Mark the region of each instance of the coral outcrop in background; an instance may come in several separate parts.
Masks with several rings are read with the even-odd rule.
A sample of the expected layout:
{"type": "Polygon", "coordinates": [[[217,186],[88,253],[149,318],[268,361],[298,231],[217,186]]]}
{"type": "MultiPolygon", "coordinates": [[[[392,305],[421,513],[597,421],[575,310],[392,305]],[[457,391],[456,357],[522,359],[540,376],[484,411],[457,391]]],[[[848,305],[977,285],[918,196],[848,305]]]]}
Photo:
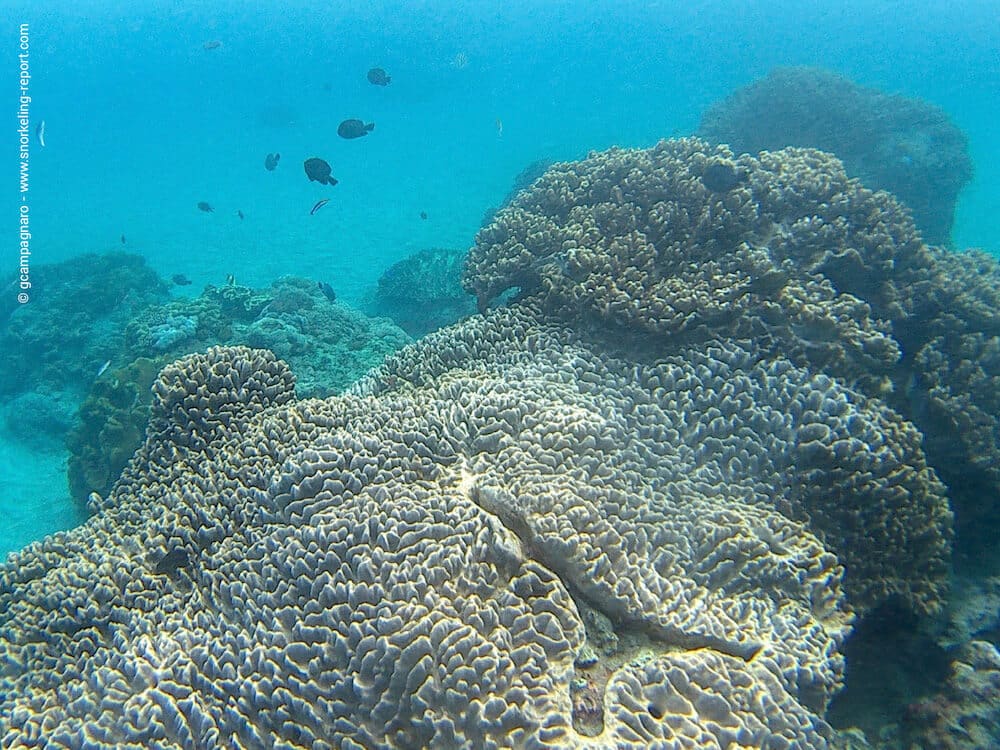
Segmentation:
{"type": "Polygon", "coordinates": [[[245,344],[270,350],[294,365],[300,377],[297,388],[299,396],[322,396],[340,392],[383,359],[409,341],[405,333],[385,319],[372,319],[342,304],[329,300],[312,280],[284,276],[265,290],[233,285],[207,288],[198,298],[176,300],[142,309],[125,325],[115,359],[129,362],[123,367],[109,368],[91,387],[67,441],[70,452],[68,467],[70,492],[82,505],[93,491],[106,496],[129,459],[142,444],[149,415],[150,389],[159,368],[180,356],[220,344],[245,344]]]}
{"type": "Polygon", "coordinates": [[[115,337],[136,311],[151,305],[165,303],[169,298],[168,288],[140,255],[117,253],[85,254],[57,264],[36,266],[34,279],[37,290],[32,304],[19,306],[0,324],[0,347],[5,353],[4,367],[0,371],[0,394],[9,395],[40,388],[50,391],[67,391],[79,398],[105,361],[117,355],[121,342],[115,337]],[[55,336],[60,345],[53,346],[55,336]]]}
{"type": "Polygon", "coordinates": [[[842,160],[849,175],[860,179],[868,188],[889,190],[911,209],[916,223],[927,243],[949,245],[957,195],[972,176],[973,169],[965,135],[955,126],[944,111],[930,103],[863,87],[834,73],[813,67],[779,68],[711,107],[704,115],[698,134],[713,142],[729,144],[736,153],[756,153],[764,150],[775,151],[789,146],[812,147],[832,153],[842,160]]]}
{"type": "Polygon", "coordinates": [[[391,265],[380,277],[376,288],[370,295],[366,310],[369,314],[388,317],[412,336],[418,337],[459,320],[476,311],[474,302],[461,287],[461,273],[466,251],[442,248],[428,248],[391,265]]]}

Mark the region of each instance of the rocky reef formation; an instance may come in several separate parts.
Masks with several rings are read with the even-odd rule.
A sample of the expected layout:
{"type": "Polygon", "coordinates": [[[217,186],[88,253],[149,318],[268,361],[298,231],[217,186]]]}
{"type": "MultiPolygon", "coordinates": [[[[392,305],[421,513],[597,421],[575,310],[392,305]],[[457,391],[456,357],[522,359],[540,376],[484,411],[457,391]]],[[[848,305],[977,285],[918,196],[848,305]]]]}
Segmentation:
{"type": "Polygon", "coordinates": [[[116,355],[120,344],[116,337],[136,311],[153,304],[164,303],[169,298],[167,286],[140,256],[126,253],[85,254],[57,264],[36,266],[33,272],[36,292],[31,302],[13,310],[0,327],[0,347],[5,353],[4,366],[0,372],[0,393],[6,397],[37,389],[49,392],[67,392],[79,398],[104,363],[116,355]]]}
{"type": "Polygon", "coordinates": [[[67,441],[69,449],[68,472],[71,493],[77,501],[84,504],[93,491],[106,496],[133,454],[143,444],[151,400],[150,389],[160,368],[176,358],[220,344],[245,345],[270,350],[294,365],[300,378],[297,388],[300,397],[323,396],[340,392],[409,340],[405,333],[385,320],[371,319],[353,309],[329,300],[314,281],[296,277],[283,277],[264,290],[240,286],[208,287],[200,296],[147,307],[133,317],[124,330],[124,348],[115,359],[129,364],[108,369],[91,387],[67,441]]]}
{"type": "Polygon", "coordinates": [[[429,247],[390,266],[379,279],[366,310],[369,314],[388,317],[411,336],[418,337],[459,320],[476,311],[474,300],[461,287],[461,273],[466,252],[462,250],[429,247]]]}
{"type": "Polygon", "coordinates": [[[1000,493],[1000,388],[1000,265],[983,253],[952,253],[924,246],[904,210],[887,192],[872,192],[847,176],[838,160],[819,151],[796,149],[735,157],[726,146],[710,147],[696,139],[685,139],[642,151],[610,150],[576,163],[558,164],[482,231],[467,263],[466,288],[483,302],[514,286],[525,296],[540,299],[550,314],[574,326],[614,326],[623,332],[646,330],[658,347],[722,337],[751,342],[811,370],[824,372],[892,406],[919,427],[936,471],[951,479],[962,526],[970,538],[1000,527],[1000,505],[983,499],[1000,493]],[[712,173],[732,175],[727,190],[713,190],[712,173]]]}
{"type": "Polygon", "coordinates": [[[897,745],[908,750],[989,750],[1000,745],[1000,653],[994,644],[984,641],[971,641],[960,648],[951,667],[951,673],[943,690],[938,694],[915,702],[908,706],[897,745]]]}
{"type": "Polygon", "coordinates": [[[316,282],[301,277],[282,277],[266,288],[256,289],[233,284],[221,287],[208,286],[198,298],[173,301],[165,305],[150,307],[134,319],[125,331],[127,357],[160,356],[165,362],[216,345],[243,345],[270,350],[293,366],[297,375],[298,396],[321,397],[340,392],[391,353],[411,341],[404,332],[387,321],[369,318],[348,306],[329,299],[316,282]]]}
{"type": "Polygon", "coordinates": [[[972,176],[972,164],[966,138],[943,110],[927,102],[869,89],[831,72],[811,67],[780,68],[707,109],[698,133],[712,142],[729,144],[736,153],[778,150],[790,146],[819,148],[841,158],[849,175],[860,179],[868,188],[889,190],[911,209],[916,223],[927,243],[948,245],[958,194],[972,176]]]}
{"type": "MultiPolygon", "coordinates": [[[[5,746],[72,746],[245,747],[847,748],[823,718],[844,681],[843,646],[855,619],[891,601],[920,615],[938,610],[944,601],[953,526],[944,487],[926,458],[917,426],[886,403],[915,356],[909,349],[917,311],[934,310],[949,282],[897,202],[847,179],[839,162],[820,152],[793,149],[752,159],[688,138],[640,151],[613,150],[552,168],[480,232],[465,269],[464,286],[484,303],[517,286],[519,301],[436,332],[403,349],[338,398],[301,399],[289,367],[268,352],[242,347],[214,348],[164,367],[154,386],[147,440],[85,526],[30,546],[0,568],[0,735],[5,746]]],[[[969,332],[985,323],[958,317],[969,332]]]]}

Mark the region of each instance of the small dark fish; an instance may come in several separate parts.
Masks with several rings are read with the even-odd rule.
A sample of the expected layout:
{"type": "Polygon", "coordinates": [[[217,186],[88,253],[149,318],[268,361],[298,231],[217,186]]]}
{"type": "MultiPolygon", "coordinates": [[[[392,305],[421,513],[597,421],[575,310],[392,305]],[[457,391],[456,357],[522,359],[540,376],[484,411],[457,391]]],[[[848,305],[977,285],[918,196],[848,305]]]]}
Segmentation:
{"type": "Polygon", "coordinates": [[[120,240],[122,245],[126,244],[126,238],[124,234],[121,234],[120,240]]]}
{"type": "Polygon", "coordinates": [[[203,50],[212,50],[220,48],[222,46],[222,42],[218,40],[210,40],[203,43],[203,50]]]}
{"type": "Polygon", "coordinates": [[[383,68],[371,68],[367,74],[367,80],[374,85],[385,86],[391,82],[391,78],[383,68]]]}
{"type": "Polygon", "coordinates": [[[334,186],[338,182],[331,174],[332,169],[328,162],[318,157],[313,157],[304,161],[304,169],[306,174],[310,181],[317,181],[323,184],[334,186]]]}
{"type": "Polygon", "coordinates": [[[236,286],[236,280],[234,274],[226,274],[226,282],[227,286],[236,286]]]}
{"type": "Polygon", "coordinates": [[[362,120],[356,119],[347,119],[340,124],[337,131],[339,136],[346,139],[352,139],[364,136],[373,130],[375,125],[374,123],[365,124],[362,120]]]}
{"type": "Polygon", "coordinates": [[[425,211],[421,211],[420,213],[420,217],[422,220],[426,220],[428,217],[427,213],[425,211]]]}
{"type": "Polygon", "coordinates": [[[187,286],[193,283],[183,274],[174,274],[171,278],[171,280],[175,285],[180,286],[187,286]]]}
{"type": "Polygon", "coordinates": [[[703,183],[708,190],[721,193],[730,191],[746,180],[748,176],[744,171],[736,169],[732,164],[724,162],[717,162],[708,166],[704,171],[701,178],[703,183]]]}
{"type": "Polygon", "coordinates": [[[197,208],[204,212],[214,212],[214,208],[207,202],[202,201],[197,203],[197,208]]]}
{"type": "Polygon", "coordinates": [[[241,210],[237,210],[236,213],[240,220],[244,220],[245,216],[241,210]]]}
{"type": "Polygon", "coordinates": [[[319,281],[317,283],[320,290],[325,297],[331,302],[336,301],[336,294],[331,285],[326,282],[319,281]]]}
{"type": "Polygon", "coordinates": [[[277,166],[280,159],[280,153],[269,153],[266,157],[264,163],[265,169],[269,171],[274,171],[277,166]]]}
{"type": "Polygon", "coordinates": [[[174,546],[160,559],[155,568],[156,575],[167,575],[173,578],[177,574],[180,569],[187,567],[190,563],[190,559],[186,550],[182,547],[178,546],[174,546]]]}
{"type": "Polygon", "coordinates": [[[329,199],[321,199],[314,205],[310,211],[310,215],[314,215],[315,213],[329,202],[329,199]]]}

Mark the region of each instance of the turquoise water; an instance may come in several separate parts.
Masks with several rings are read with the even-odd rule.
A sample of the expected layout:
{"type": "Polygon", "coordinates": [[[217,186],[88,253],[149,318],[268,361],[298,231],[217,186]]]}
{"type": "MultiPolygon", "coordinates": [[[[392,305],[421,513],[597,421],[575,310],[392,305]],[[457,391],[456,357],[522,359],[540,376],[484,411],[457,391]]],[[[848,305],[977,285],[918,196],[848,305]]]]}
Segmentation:
{"type": "MultiPolygon", "coordinates": [[[[431,2],[399,3],[292,3],[277,11],[268,5],[189,3],[181,10],[130,3],[3,5],[0,17],[13,53],[18,23],[30,24],[32,120],[46,119],[46,148],[32,151],[30,178],[33,264],[57,262],[81,253],[123,249],[140,254],[164,277],[183,272],[197,289],[232,275],[243,285],[265,286],[283,273],[326,279],[346,302],[357,302],[388,265],[425,247],[469,247],[486,208],[498,204],[523,166],[537,159],[572,159],[614,145],[639,147],[695,130],[705,107],[780,65],[820,65],[862,84],[927,100],[944,108],[968,136],[976,173],[959,200],[953,243],[1000,251],[1000,142],[994,137],[998,95],[1000,33],[991,2],[840,3],[820,10],[801,3],[545,2],[431,2]],[[332,188],[306,181],[300,163],[312,155],[328,159],[340,184],[332,188]],[[371,136],[347,142],[336,135],[337,123],[350,116],[377,123],[371,136]],[[393,78],[388,87],[369,85],[364,73],[372,66],[385,67],[393,78]],[[263,158],[274,150],[283,156],[277,171],[264,171],[263,158]],[[332,201],[313,217],[308,210],[323,196],[332,201]],[[199,200],[211,203],[215,213],[197,211],[199,200]]],[[[46,512],[61,480],[48,458],[35,468],[7,450],[24,470],[6,483],[0,504],[35,520],[0,530],[0,550],[12,549],[65,523],[68,514],[46,512]],[[33,491],[43,474],[46,492],[33,491]]],[[[14,217],[17,195],[10,189],[2,205],[14,217]]]]}

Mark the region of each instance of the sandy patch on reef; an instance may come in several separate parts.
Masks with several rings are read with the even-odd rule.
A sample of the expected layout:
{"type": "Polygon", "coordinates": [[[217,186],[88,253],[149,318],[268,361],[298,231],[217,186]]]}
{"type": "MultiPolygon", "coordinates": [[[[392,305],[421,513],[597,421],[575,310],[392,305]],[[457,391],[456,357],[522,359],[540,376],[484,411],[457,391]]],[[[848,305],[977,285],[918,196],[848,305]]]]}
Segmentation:
{"type": "Polygon", "coordinates": [[[3,477],[3,484],[0,490],[0,555],[4,555],[48,534],[75,526],[84,521],[84,515],[70,498],[66,476],[67,454],[63,451],[47,452],[29,448],[22,443],[0,438],[0,473],[3,477]]]}

